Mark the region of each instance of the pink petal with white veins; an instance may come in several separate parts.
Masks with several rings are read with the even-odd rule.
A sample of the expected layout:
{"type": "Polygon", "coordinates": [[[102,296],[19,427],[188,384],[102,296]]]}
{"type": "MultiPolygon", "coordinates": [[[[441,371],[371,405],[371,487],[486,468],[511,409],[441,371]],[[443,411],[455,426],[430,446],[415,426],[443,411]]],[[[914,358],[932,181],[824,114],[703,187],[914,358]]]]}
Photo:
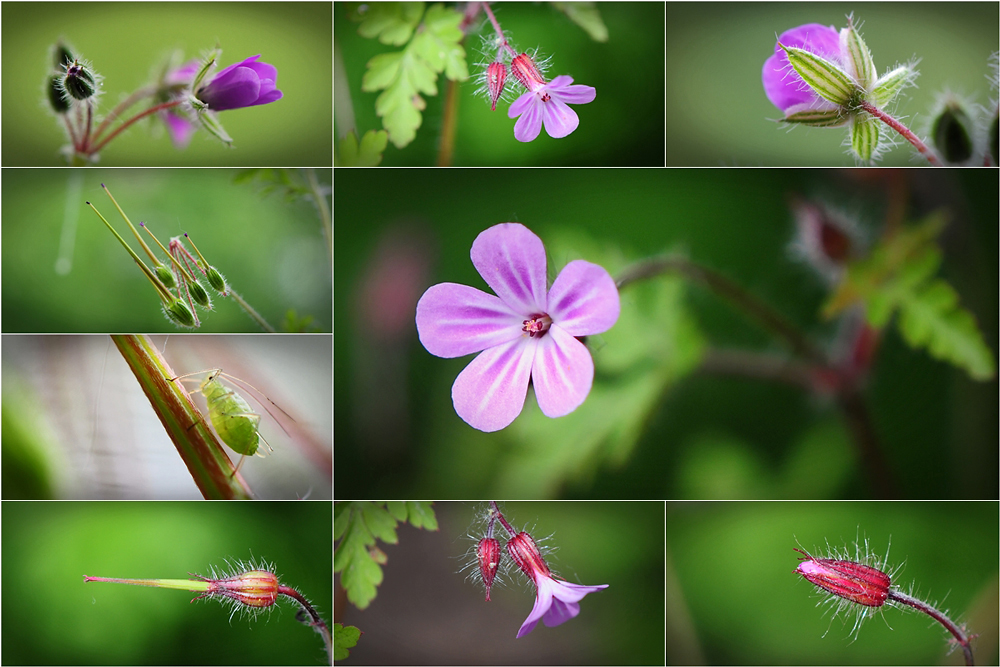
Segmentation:
{"type": "Polygon", "coordinates": [[[543,119],[546,132],[553,138],[562,138],[572,133],[579,125],[579,116],[568,105],[553,96],[547,102],[543,102],[543,119]]]}
{"type": "Polygon", "coordinates": [[[583,104],[593,102],[596,97],[596,88],[584,85],[572,85],[573,79],[566,75],[559,75],[551,82],[547,86],[551,96],[560,100],[568,104],[583,104]]]}
{"type": "Polygon", "coordinates": [[[620,315],[620,303],[618,291],[613,279],[603,267],[583,260],[575,260],[565,266],[553,284],[548,296],[548,314],[559,327],[573,336],[586,336],[605,332],[614,325],[620,315]]]}
{"type": "Polygon", "coordinates": [[[452,358],[474,353],[521,337],[524,317],[514,312],[497,297],[468,286],[451,283],[442,283],[430,287],[419,300],[416,309],[416,323],[419,339],[428,352],[439,357],[452,358]]]}
{"type": "Polygon", "coordinates": [[[497,431],[509,425],[521,412],[526,395],[537,339],[524,336],[514,341],[487,349],[478,356],[459,374],[452,388],[453,403],[456,411],[462,419],[475,428],[487,432],[497,431]]]}
{"type": "Polygon", "coordinates": [[[513,311],[523,315],[522,321],[533,315],[545,313],[546,309],[546,259],[544,246],[540,238],[523,225],[516,223],[502,223],[491,227],[479,234],[472,246],[471,255],[472,261],[479,273],[500,299],[513,311]]]}
{"type": "Polygon", "coordinates": [[[572,412],[583,403],[591,389],[594,371],[593,360],[585,345],[563,330],[557,324],[553,324],[545,335],[539,338],[531,373],[532,381],[539,406],[543,414],[551,418],[564,416],[572,412]]]}
{"type": "MultiPolygon", "coordinates": [[[[541,131],[544,111],[542,102],[538,100],[534,93],[525,93],[531,97],[525,101],[524,110],[518,114],[512,114],[511,117],[520,116],[515,124],[514,131],[515,137],[518,141],[525,142],[529,142],[537,138],[541,131]]],[[[510,111],[514,110],[513,104],[510,111]]]]}

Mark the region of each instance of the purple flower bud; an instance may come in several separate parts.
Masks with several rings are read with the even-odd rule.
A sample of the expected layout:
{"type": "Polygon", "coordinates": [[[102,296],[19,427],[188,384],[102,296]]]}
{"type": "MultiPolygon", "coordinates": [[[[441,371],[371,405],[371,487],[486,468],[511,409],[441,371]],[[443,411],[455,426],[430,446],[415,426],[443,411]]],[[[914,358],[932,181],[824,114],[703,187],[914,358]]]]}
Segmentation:
{"type": "Polygon", "coordinates": [[[256,55],[241,62],[230,65],[213,76],[210,81],[196,92],[197,98],[206,103],[211,110],[220,111],[270,103],[282,99],[283,93],[276,88],[277,69],[272,65],[257,61],[261,55],[256,55]]]}

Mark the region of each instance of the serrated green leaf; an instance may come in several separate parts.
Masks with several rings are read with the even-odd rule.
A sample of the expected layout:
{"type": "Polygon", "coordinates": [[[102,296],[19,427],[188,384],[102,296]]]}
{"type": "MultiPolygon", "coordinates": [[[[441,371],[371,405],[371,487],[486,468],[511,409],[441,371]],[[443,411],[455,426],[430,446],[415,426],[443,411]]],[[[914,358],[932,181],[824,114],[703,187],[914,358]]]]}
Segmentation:
{"type": "Polygon", "coordinates": [[[405,52],[393,52],[374,56],[367,64],[367,69],[362,81],[362,90],[366,92],[373,92],[387,88],[398,80],[400,76],[400,70],[405,52]]]}
{"type": "Polygon", "coordinates": [[[406,504],[409,514],[409,520],[410,524],[417,528],[421,528],[432,531],[438,530],[437,520],[434,512],[431,506],[432,502],[408,501],[406,504]]]}
{"type": "Polygon", "coordinates": [[[608,30],[594,2],[553,2],[555,8],[565,13],[568,18],[584,30],[595,42],[608,42],[608,30]]]}
{"type": "Polygon", "coordinates": [[[359,145],[356,133],[352,130],[339,142],[336,157],[336,166],[361,166],[372,167],[381,163],[383,153],[388,143],[388,133],[383,130],[370,130],[363,136],[359,145]]]}
{"type": "Polygon", "coordinates": [[[334,660],[343,660],[349,657],[349,649],[357,645],[361,632],[357,627],[351,626],[345,626],[339,623],[334,623],[334,660]]]}
{"type": "Polygon", "coordinates": [[[444,72],[446,77],[451,80],[465,80],[469,77],[464,48],[460,44],[464,36],[459,26],[463,17],[458,11],[436,4],[429,9],[425,18],[426,32],[414,39],[414,48],[419,55],[431,65],[436,72],[444,72]],[[422,36],[426,43],[418,45],[418,40],[422,36]]]}
{"type": "Polygon", "coordinates": [[[374,546],[375,539],[364,518],[365,510],[372,507],[371,503],[346,503],[335,519],[335,535],[337,532],[336,519],[340,518],[344,525],[339,531],[343,537],[334,552],[334,572],[341,572],[341,584],[347,592],[349,600],[360,609],[365,609],[376,595],[376,587],[382,582],[383,574],[380,566],[371,557],[369,547],[374,546]]]}
{"type": "Polygon", "coordinates": [[[334,539],[336,540],[341,538],[348,527],[351,516],[351,508],[349,503],[337,503],[334,507],[334,539]]]}
{"type": "Polygon", "coordinates": [[[378,38],[381,43],[398,46],[409,41],[423,14],[424,2],[375,2],[366,4],[363,14],[360,10],[354,15],[361,18],[361,24],[357,30],[360,35],[367,38],[378,38]]]}
{"type": "Polygon", "coordinates": [[[387,504],[387,509],[394,519],[400,522],[405,522],[407,519],[407,503],[404,501],[389,501],[387,504]]]}
{"type": "Polygon", "coordinates": [[[398,543],[398,537],[395,530],[397,522],[385,508],[373,503],[364,503],[361,508],[363,519],[368,528],[374,537],[387,543],[392,544],[398,543]]]}

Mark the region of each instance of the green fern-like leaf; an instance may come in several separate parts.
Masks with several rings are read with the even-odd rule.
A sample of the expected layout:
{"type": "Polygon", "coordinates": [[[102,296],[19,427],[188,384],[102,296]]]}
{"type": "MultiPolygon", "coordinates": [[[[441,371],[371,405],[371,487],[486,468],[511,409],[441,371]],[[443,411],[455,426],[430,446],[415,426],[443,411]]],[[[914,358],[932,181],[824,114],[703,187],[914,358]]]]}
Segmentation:
{"type": "Polygon", "coordinates": [[[382,154],[386,148],[388,140],[388,133],[383,130],[370,130],[362,136],[360,143],[354,131],[349,132],[343,139],[338,142],[338,148],[336,156],[336,166],[376,166],[382,161],[382,154]]]}
{"type": "Polygon", "coordinates": [[[362,21],[357,32],[362,36],[368,38],[378,38],[381,43],[397,46],[404,44],[410,40],[423,14],[424,2],[376,2],[358,5],[351,13],[351,19],[362,21]]]}
{"type": "Polygon", "coordinates": [[[349,649],[354,647],[358,642],[361,632],[357,627],[351,626],[345,626],[339,623],[334,623],[334,660],[343,660],[349,657],[349,649]]]}

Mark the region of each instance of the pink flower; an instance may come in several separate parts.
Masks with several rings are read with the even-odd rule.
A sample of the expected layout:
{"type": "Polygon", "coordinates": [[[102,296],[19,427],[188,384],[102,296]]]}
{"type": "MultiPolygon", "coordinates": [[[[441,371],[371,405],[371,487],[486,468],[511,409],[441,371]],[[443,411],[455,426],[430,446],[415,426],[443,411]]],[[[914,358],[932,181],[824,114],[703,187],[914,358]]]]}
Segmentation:
{"type": "Polygon", "coordinates": [[[774,48],[774,54],[765,61],[762,73],[762,80],[766,95],[774,105],[787,114],[792,107],[807,108],[834,108],[833,104],[822,99],[812,90],[792,68],[789,63],[788,55],[780,46],[801,48],[838,64],[841,58],[840,32],[833,27],[812,23],[796,27],[781,34],[774,48]]]}
{"type": "Polygon", "coordinates": [[[520,638],[531,632],[541,619],[547,627],[555,627],[577,616],[580,612],[579,601],[588,594],[608,587],[608,584],[592,586],[574,584],[553,578],[534,541],[528,533],[520,532],[508,541],[506,547],[509,554],[522,570],[536,585],[536,599],[533,609],[519,630],[516,638],[520,638]]]}
{"type": "Polygon", "coordinates": [[[508,426],[521,412],[530,378],[541,410],[548,418],[567,415],[583,403],[591,388],[594,370],[593,361],[585,345],[574,337],[604,333],[616,322],[621,307],[615,282],[603,267],[581,260],[569,262],[546,292],[546,253],[540,238],[519,223],[503,223],[483,231],[475,240],[470,253],[474,266],[497,296],[463,285],[444,283],[432,286],[424,293],[416,307],[416,324],[420,341],[431,354],[448,359],[482,351],[458,376],[452,388],[453,405],[461,418],[473,427],[490,433],[508,426]]]}
{"type": "Polygon", "coordinates": [[[538,136],[543,125],[547,133],[554,138],[562,138],[573,132],[579,126],[579,117],[567,104],[583,104],[591,102],[596,98],[596,88],[583,85],[573,85],[572,77],[565,75],[556,76],[550,83],[546,81],[527,54],[520,54],[514,58],[511,64],[511,71],[528,90],[510,105],[508,112],[509,118],[518,118],[514,128],[515,137],[518,141],[530,142],[538,136]]]}

